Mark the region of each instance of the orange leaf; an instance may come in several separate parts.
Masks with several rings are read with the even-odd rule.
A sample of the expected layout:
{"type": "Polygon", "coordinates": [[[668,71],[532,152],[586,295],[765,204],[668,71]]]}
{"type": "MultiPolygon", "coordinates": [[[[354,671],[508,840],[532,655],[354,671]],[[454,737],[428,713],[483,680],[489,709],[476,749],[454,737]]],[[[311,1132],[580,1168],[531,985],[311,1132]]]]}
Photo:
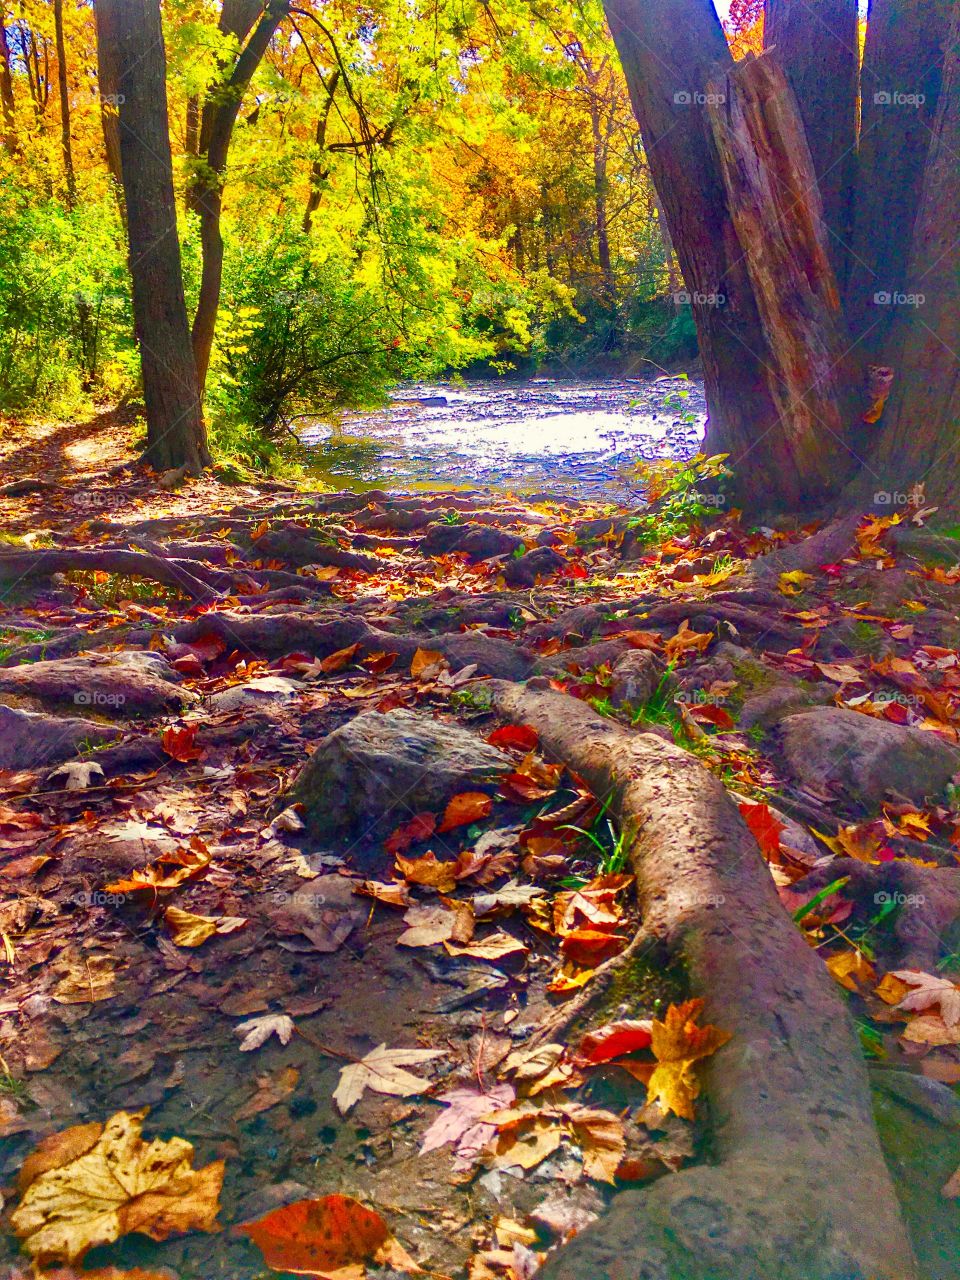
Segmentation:
{"type": "Polygon", "coordinates": [[[387,853],[393,856],[406,853],[412,844],[429,838],[435,832],[437,821],[436,815],[430,812],[423,812],[417,814],[407,822],[402,824],[392,832],[385,842],[385,849],[387,853]]]}
{"type": "Polygon", "coordinates": [[[664,1114],[672,1112],[685,1119],[694,1119],[694,1101],[701,1089],[693,1068],[696,1061],[712,1054],[730,1039],[730,1034],[711,1025],[701,1026],[697,1025],[703,1006],[703,999],[692,999],[678,1006],[670,1004],[663,1021],[652,1020],[652,1049],[658,1064],[648,1084],[649,1101],[658,1103],[664,1114]]]}
{"type": "Polygon", "coordinates": [[[584,1036],[575,1055],[577,1060],[590,1065],[598,1065],[630,1053],[650,1047],[652,1041],[650,1021],[624,1020],[605,1025],[584,1036]]]}
{"type": "Polygon", "coordinates": [[[449,801],[437,831],[441,833],[482,820],[491,814],[493,803],[492,798],[484,793],[476,792],[465,792],[457,794],[449,801]]]}
{"type": "Polygon", "coordinates": [[[359,642],[332,653],[320,662],[320,666],[323,672],[329,674],[343,669],[354,658],[360,647],[359,642]]]}
{"type": "Polygon", "coordinates": [[[195,724],[183,726],[172,726],[164,730],[161,739],[161,744],[164,752],[176,760],[182,762],[187,762],[200,758],[203,754],[203,749],[197,746],[195,742],[199,726],[195,724]]]}
{"type": "Polygon", "coordinates": [[[564,956],[581,966],[593,967],[623,950],[628,940],[621,935],[609,931],[587,927],[575,930],[564,937],[561,943],[561,950],[564,956]]]}
{"type": "Polygon", "coordinates": [[[237,1230],[251,1238],[261,1248],[266,1264],[274,1270],[316,1277],[337,1269],[369,1261],[410,1268],[411,1261],[392,1237],[382,1217],[350,1196],[334,1194],[317,1199],[303,1200],[272,1211],[257,1221],[239,1226],[237,1230]],[[404,1257],[405,1265],[398,1260],[398,1255],[404,1257]]]}
{"type": "Polygon", "coordinates": [[[433,852],[429,851],[424,856],[413,859],[407,859],[397,854],[396,861],[397,867],[406,881],[437,889],[440,893],[450,893],[456,888],[458,863],[454,861],[443,862],[438,860],[433,852]]]}
{"type": "Polygon", "coordinates": [[[410,674],[416,679],[423,675],[430,676],[438,674],[439,670],[448,665],[442,652],[418,648],[411,659],[410,674]]]}
{"type": "Polygon", "coordinates": [[[767,805],[762,803],[740,803],[738,807],[741,814],[756,840],[764,856],[769,859],[774,859],[779,855],[781,833],[786,829],[784,824],[776,819],[767,805]]]}

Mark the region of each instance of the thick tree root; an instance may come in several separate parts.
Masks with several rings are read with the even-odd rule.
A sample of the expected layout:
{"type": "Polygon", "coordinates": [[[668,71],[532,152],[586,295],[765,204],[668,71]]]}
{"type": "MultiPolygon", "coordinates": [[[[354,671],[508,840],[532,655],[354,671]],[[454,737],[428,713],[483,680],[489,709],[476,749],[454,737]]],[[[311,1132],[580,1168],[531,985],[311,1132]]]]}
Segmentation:
{"type": "Polygon", "coordinates": [[[544,1266],[544,1280],[894,1280],[916,1280],[916,1263],[872,1119],[867,1079],[850,1021],[837,987],[784,911],[752,836],[722,786],[688,754],[651,735],[624,730],[566,695],[496,681],[488,687],[496,710],[507,719],[537,728],[543,749],[579,772],[598,796],[607,797],[632,841],[631,856],[646,933],[686,964],[693,991],[706,999],[708,1018],[732,1033],[732,1040],[705,1065],[714,1161],[659,1180],[650,1190],[621,1193],[600,1223],[579,1235],[544,1266]]]}

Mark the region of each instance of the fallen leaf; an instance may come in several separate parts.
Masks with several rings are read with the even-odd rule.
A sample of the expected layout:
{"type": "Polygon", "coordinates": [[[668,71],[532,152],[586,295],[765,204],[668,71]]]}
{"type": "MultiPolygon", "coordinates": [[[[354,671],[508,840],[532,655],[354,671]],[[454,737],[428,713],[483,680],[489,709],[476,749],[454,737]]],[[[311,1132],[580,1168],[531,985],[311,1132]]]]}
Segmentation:
{"type": "Polygon", "coordinates": [[[215,934],[227,934],[244,926],[247,922],[245,918],[235,917],[208,917],[194,914],[172,906],[167,908],[164,919],[175,945],[183,947],[197,947],[215,934]]]}
{"type": "Polygon", "coordinates": [[[561,941],[560,948],[563,955],[577,965],[584,967],[596,967],[601,963],[622,951],[628,943],[627,938],[610,930],[601,929],[594,927],[583,927],[569,932],[561,941]]]}
{"type": "Polygon", "coordinates": [[[396,867],[407,882],[437,889],[440,893],[450,893],[455,889],[457,882],[457,861],[439,861],[431,850],[421,857],[409,860],[401,855],[396,856],[396,867]]]}
{"type": "Polygon", "coordinates": [[[196,745],[196,739],[199,727],[196,723],[184,726],[171,726],[164,730],[161,736],[161,746],[165,753],[177,761],[186,763],[198,759],[203,755],[203,749],[196,745]]]}
{"type": "Polygon", "coordinates": [[[320,669],[325,674],[333,673],[346,667],[356,655],[360,647],[358,642],[330,654],[319,663],[320,669]]]}
{"type": "Polygon", "coordinates": [[[665,1115],[672,1112],[685,1119],[694,1119],[693,1104],[701,1089],[694,1071],[694,1062],[714,1053],[731,1038],[730,1034],[712,1025],[698,1026],[697,1022],[703,1007],[703,999],[692,999],[678,1006],[670,1004],[663,1021],[653,1019],[651,1028],[652,1040],[651,1048],[658,1064],[648,1084],[648,1102],[657,1102],[665,1115]]]}
{"type": "Polygon", "coordinates": [[[452,955],[465,955],[480,959],[495,961],[516,954],[526,954],[528,949],[524,944],[510,934],[500,931],[480,940],[476,940],[466,945],[456,945],[452,942],[444,942],[445,949],[452,955]]]}
{"type": "Polygon", "coordinates": [[[410,672],[412,677],[417,680],[434,678],[442,670],[449,665],[443,653],[439,651],[418,648],[411,659],[410,672]]]}
{"type": "Polygon", "coordinates": [[[610,1183],[614,1183],[616,1173],[626,1150],[626,1143],[623,1123],[619,1117],[610,1111],[585,1107],[577,1104],[570,1104],[563,1107],[564,1117],[573,1130],[573,1135],[582,1152],[584,1172],[590,1178],[610,1183]]]}
{"type": "Polygon", "coordinates": [[[876,971],[860,950],[846,950],[828,958],[826,963],[828,970],[840,985],[854,992],[859,991],[865,986],[874,984],[876,980],[876,971]]]}
{"type": "Polygon", "coordinates": [[[342,1270],[359,1267],[353,1274],[363,1277],[363,1264],[369,1262],[406,1271],[418,1271],[418,1267],[393,1237],[381,1216],[349,1196],[334,1194],[315,1199],[298,1201],[274,1210],[258,1220],[238,1226],[237,1231],[250,1237],[260,1248],[266,1264],[273,1270],[312,1276],[322,1280],[332,1274],[339,1280],[342,1270]]]}
{"type": "Polygon", "coordinates": [[[118,1112],[103,1125],[86,1125],[56,1134],[44,1140],[25,1164],[17,1184],[22,1198],[10,1221],[27,1252],[39,1262],[77,1260],[94,1246],[110,1243],[131,1232],[139,1232],[161,1242],[173,1234],[193,1230],[214,1231],[225,1164],[218,1160],[198,1170],[192,1169],[193,1146],[182,1138],[144,1142],[140,1133],[146,1112],[118,1112]]]}
{"type": "Polygon", "coordinates": [[[249,1052],[259,1048],[274,1034],[283,1046],[288,1044],[295,1030],[294,1020],[286,1014],[267,1014],[236,1025],[233,1029],[234,1034],[243,1037],[239,1048],[241,1052],[249,1052]]]}
{"type": "Polygon", "coordinates": [[[496,1111],[511,1105],[516,1097],[511,1084],[503,1083],[493,1086],[484,1093],[473,1089],[454,1089],[436,1100],[445,1107],[424,1134],[419,1154],[427,1154],[449,1144],[454,1146],[458,1165],[472,1164],[496,1133],[496,1126],[483,1118],[496,1111]]]}
{"type": "Polygon", "coordinates": [[[739,811],[755,838],[765,858],[776,861],[779,855],[782,832],[787,828],[773,814],[767,804],[744,802],[738,805],[739,811]]]}
{"type": "Polygon", "coordinates": [[[778,588],[784,596],[795,596],[801,594],[815,579],[813,575],[800,570],[795,570],[781,573],[778,580],[778,588]]]}
{"type": "Polygon", "coordinates": [[[713,632],[698,633],[691,630],[689,620],[683,620],[680,625],[676,634],[665,642],[664,651],[669,661],[674,662],[684,653],[688,650],[695,650],[699,652],[704,652],[714,638],[713,632]]]}
{"type": "Polygon", "coordinates": [[[443,1050],[388,1049],[384,1042],[359,1061],[342,1068],[339,1083],[333,1097],[341,1113],[345,1115],[361,1097],[366,1089],[394,1096],[406,1097],[415,1095],[430,1087],[429,1081],[420,1078],[405,1070],[406,1066],[420,1064],[445,1055],[443,1050]]]}
{"type": "Polygon", "coordinates": [[[353,892],[359,895],[367,896],[391,906],[406,908],[410,906],[410,895],[408,885],[404,882],[382,882],[370,880],[365,880],[354,885],[353,892]]]}
{"type": "Polygon", "coordinates": [[[396,828],[387,839],[384,846],[387,853],[393,856],[400,854],[405,854],[412,844],[428,839],[436,831],[437,817],[433,812],[423,812],[415,815],[412,819],[396,828]]]}
{"type": "Polygon", "coordinates": [[[488,794],[472,791],[459,793],[452,798],[446,807],[440,824],[437,828],[438,833],[444,833],[457,827],[474,823],[488,817],[492,810],[493,800],[488,794]]]}
{"type": "Polygon", "coordinates": [[[906,1011],[924,1011],[934,1007],[938,1007],[945,1026],[952,1028],[960,1022],[960,988],[949,979],[920,971],[908,970],[891,971],[892,975],[914,989],[900,1001],[897,1007],[906,1011]]]}
{"type": "Polygon", "coordinates": [[[504,725],[491,733],[486,740],[489,744],[502,748],[513,748],[528,752],[533,750],[538,746],[539,736],[537,730],[529,725],[504,725]]]}
{"type": "Polygon", "coordinates": [[[296,1067],[288,1066],[276,1072],[257,1077],[257,1092],[233,1114],[236,1120],[246,1119],[270,1109],[286,1099],[294,1092],[299,1081],[300,1073],[296,1067]]]}
{"type": "Polygon", "coordinates": [[[431,946],[452,941],[463,943],[468,943],[473,934],[474,920],[471,903],[444,898],[440,903],[427,905],[417,904],[409,908],[404,916],[404,921],[409,927],[397,937],[397,945],[411,947],[431,946]]]}
{"type": "Polygon", "coordinates": [[[575,1057],[578,1062],[588,1065],[598,1065],[637,1051],[649,1048],[652,1042],[652,1023],[648,1020],[622,1020],[608,1024],[584,1035],[576,1051],[575,1057]]]}

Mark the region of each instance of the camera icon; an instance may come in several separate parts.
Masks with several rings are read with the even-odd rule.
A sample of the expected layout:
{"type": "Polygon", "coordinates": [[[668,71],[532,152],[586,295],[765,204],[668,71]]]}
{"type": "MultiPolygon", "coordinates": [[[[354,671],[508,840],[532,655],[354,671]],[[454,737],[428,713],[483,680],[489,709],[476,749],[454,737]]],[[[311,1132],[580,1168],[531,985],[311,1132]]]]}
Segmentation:
{"type": "Polygon", "coordinates": [[[692,298],[689,292],[681,290],[673,294],[673,299],[675,305],[682,306],[687,306],[692,304],[692,298]]]}
{"type": "Polygon", "coordinates": [[[674,95],[673,100],[675,105],[691,105],[693,100],[691,92],[687,91],[677,91],[674,95]]]}
{"type": "Polygon", "coordinates": [[[87,706],[91,705],[93,700],[90,693],[82,691],[79,691],[74,694],[74,701],[75,705],[87,706]]]}
{"type": "Polygon", "coordinates": [[[893,496],[891,492],[887,491],[878,491],[873,496],[874,505],[888,505],[892,504],[893,496]]]}
{"type": "Polygon", "coordinates": [[[886,106],[892,105],[893,98],[891,92],[887,91],[879,91],[874,94],[873,100],[875,105],[886,106]]]}
{"type": "Polygon", "coordinates": [[[879,291],[874,293],[873,300],[875,305],[891,305],[893,301],[893,295],[887,291],[879,291]]]}

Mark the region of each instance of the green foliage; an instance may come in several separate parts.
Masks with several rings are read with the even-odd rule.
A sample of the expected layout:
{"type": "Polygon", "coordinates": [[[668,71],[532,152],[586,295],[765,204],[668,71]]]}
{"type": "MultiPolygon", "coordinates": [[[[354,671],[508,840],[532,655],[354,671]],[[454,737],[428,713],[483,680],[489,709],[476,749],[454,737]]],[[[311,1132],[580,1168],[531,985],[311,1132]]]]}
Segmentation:
{"type": "Polygon", "coordinates": [[[0,407],[19,410],[41,407],[46,414],[65,414],[75,410],[92,394],[122,396],[131,390],[135,370],[128,282],[116,209],[106,201],[87,204],[70,213],[54,200],[33,201],[25,189],[8,177],[0,179],[0,407]]]}
{"type": "MultiPolygon", "coordinates": [[[[640,463],[634,470],[638,482],[643,486],[656,509],[634,517],[629,523],[639,542],[646,544],[655,544],[686,535],[693,524],[715,515],[719,507],[706,503],[699,487],[727,475],[724,465],[726,454],[709,457],[699,454],[688,461],[663,460],[652,464],[640,463]]],[[[672,393],[682,397],[686,392],[672,393]]]]}

